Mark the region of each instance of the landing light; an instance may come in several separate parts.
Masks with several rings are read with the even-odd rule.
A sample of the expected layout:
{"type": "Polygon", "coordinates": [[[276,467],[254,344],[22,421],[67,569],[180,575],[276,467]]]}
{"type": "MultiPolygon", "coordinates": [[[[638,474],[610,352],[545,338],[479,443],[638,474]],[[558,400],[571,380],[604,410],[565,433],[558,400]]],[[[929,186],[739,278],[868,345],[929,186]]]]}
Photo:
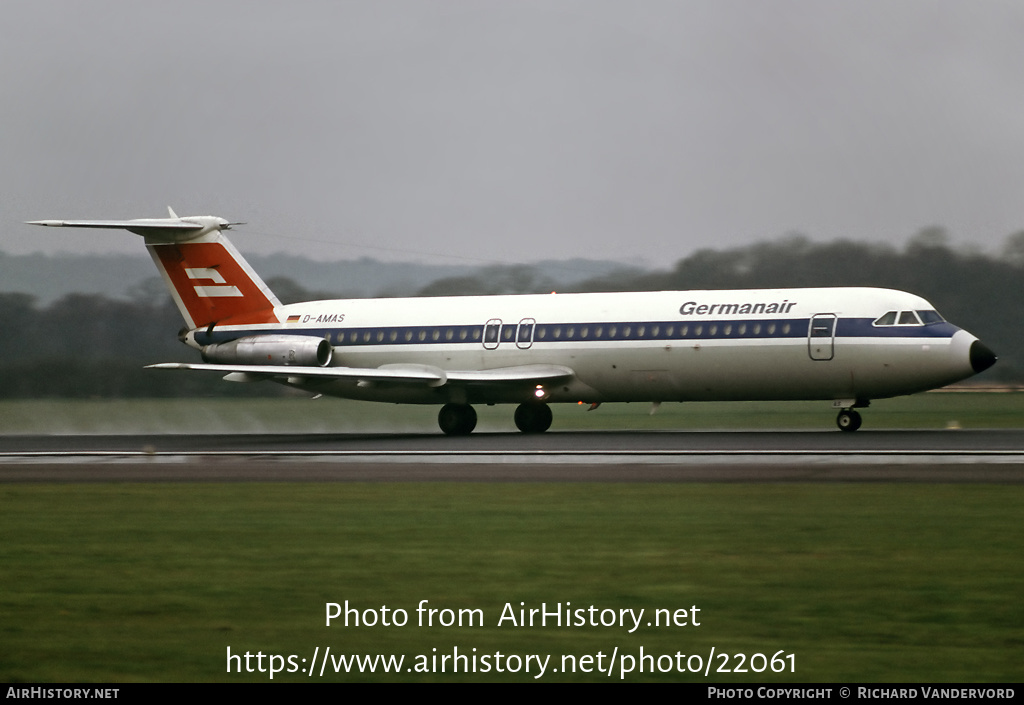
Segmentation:
{"type": "Polygon", "coordinates": [[[537,385],[534,392],[534,396],[539,400],[545,399],[548,395],[548,394],[542,385],[537,385]]]}

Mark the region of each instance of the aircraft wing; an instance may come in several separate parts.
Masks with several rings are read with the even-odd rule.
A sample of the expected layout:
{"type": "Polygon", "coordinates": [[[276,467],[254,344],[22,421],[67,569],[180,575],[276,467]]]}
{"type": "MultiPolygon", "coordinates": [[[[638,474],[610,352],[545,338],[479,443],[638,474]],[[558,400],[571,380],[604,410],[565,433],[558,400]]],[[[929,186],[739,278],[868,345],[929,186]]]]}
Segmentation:
{"type": "Polygon", "coordinates": [[[255,381],[262,379],[278,377],[317,380],[345,379],[368,383],[419,384],[432,387],[438,387],[448,384],[463,385],[506,385],[513,384],[526,385],[555,382],[569,379],[575,374],[572,369],[564,366],[539,364],[481,370],[443,370],[433,366],[413,364],[390,364],[374,368],[289,366],[279,365],[235,365],[200,363],[161,363],[147,366],[148,369],[180,369],[222,372],[230,381],[255,381]]]}

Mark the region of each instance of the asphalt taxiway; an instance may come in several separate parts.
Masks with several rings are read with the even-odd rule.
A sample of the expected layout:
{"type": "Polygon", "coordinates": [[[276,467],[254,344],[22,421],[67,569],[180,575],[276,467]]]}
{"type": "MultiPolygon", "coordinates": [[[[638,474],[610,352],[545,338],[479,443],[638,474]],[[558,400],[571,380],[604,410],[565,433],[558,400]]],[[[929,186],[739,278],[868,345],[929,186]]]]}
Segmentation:
{"type": "Polygon", "coordinates": [[[811,432],[565,432],[541,434],[498,433],[452,438],[436,434],[306,434],[80,435],[0,436],[0,482],[177,481],[423,481],[782,482],[870,481],[1024,483],[1024,430],[811,432]]]}

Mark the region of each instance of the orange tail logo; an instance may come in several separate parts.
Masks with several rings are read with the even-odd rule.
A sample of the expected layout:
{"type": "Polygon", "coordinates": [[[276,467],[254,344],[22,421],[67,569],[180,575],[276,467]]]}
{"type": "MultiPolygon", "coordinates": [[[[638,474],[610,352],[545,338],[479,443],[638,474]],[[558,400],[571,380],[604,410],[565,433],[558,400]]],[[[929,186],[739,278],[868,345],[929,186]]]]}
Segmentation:
{"type": "Polygon", "coordinates": [[[148,247],[155,262],[169,284],[179,309],[191,328],[203,327],[213,323],[251,323],[278,322],[272,310],[281,304],[258,276],[225,240],[217,242],[190,242],[174,244],[149,244],[148,247]]]}

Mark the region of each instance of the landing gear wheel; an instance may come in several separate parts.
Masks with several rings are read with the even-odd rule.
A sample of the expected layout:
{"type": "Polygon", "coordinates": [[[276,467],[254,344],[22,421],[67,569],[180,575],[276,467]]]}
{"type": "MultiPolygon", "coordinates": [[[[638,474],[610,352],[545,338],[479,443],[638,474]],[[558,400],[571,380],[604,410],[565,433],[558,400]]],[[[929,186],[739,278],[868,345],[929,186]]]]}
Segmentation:
{"type": "Polygon", "coordinates": [[[518,406],[514,414],[514,420],[518,429],[525,433],[542,433],[549,429],[553,418],[550,408],[547,404],[525,403],[518,406]]]}
{"type": "Polygon", "coordinates": [[[473,407],[467,404],[446,404],[440,410],[438,416],[438,423],[442,431],[447,435],[469,435],[474,429],[477,422],[477,415],[473,407]]]}
{"type": "Polygon", "coordinates": [[[860,414],[855,410],[850,409],[840,411],[837,417],[836,423],[840,430],[847,432],[853,432],[860,428],[862,421],[860,414]]]}

